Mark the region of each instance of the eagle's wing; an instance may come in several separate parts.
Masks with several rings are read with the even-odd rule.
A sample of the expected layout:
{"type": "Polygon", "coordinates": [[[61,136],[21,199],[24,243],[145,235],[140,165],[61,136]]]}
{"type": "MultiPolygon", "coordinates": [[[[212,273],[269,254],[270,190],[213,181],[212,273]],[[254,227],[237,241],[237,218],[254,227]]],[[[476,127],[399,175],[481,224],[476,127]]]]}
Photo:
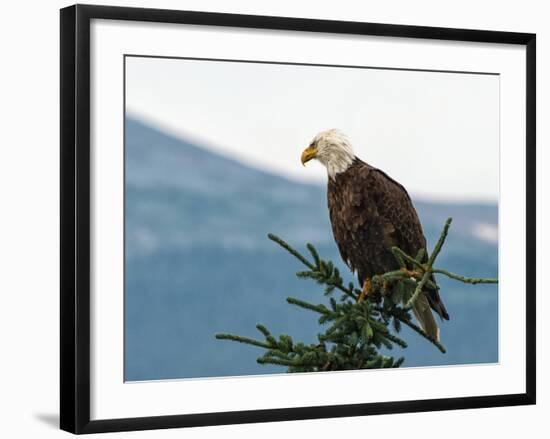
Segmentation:
{"type": "MultiPolygon", "coordinates": [[[[356,272],[361,286],[369,277],[397,269],[399,265],[390,249],[395,245],[414,258],[420,249],[426,249],[426,241],[418,215],[405,188],[381,171],[356,158],[353,164],[345,171],[339,174],[333,179],[329,179],[327,195],[331,222],[334,236],[342,258],[352,271],[356,272]]],[[[434,309],[444,320],[449,318],[436,288],[425,288],[422,296],[415,304],[415,314],[427,333],[435,339],[439,337],[439,330],[430,308],[434,309]]]]}
{"type": "MultiPolygon", "coordinates": [[[[371,166],[368,173],[371,187],[376,195],[373,200],[381,217],[391,224],[395,231],[390,239],[400,248],[414,258],[420,249],[426,249],[426,241],[418,215],[405,188],[382,171],[371,166]]],[[[425,292],[430,306],[444,319],[448,320],[449,316],[441,299],[437,289],[431,289],[427,288],[425,292]]],[[[432,282],[436,283],[432,275],[432,282]]],[[[426,251],[425,261],[428,257],[426,251]]]]}
{"type": "MultiPolygon", "coordinates": [[[[370,201],[374,203],[382,220],[390,224],[386,229],[394,229],[391,240],[400,248],[408,254],[414,257],[419,249],[426,248],[426,241],[419,218],[408,193],[405,188],[382,171],[378,169],[365,164],[365,166],[369,166],[368,178],[369,180],[368,185],[371,189],[374,196],[370,197],[370,201]]],[[[389,242],[389,237],[385,237],[389,242]]]]}
{"type": "Polygon", "coordinates": [[[418,219],[409,212],[414,209],[405,189],[382,172],[357,159],[353,165],[334,180],[329,180],[328,201],[331,222],[335,239],[342,258],[351,270],[357,273],[361,285],[368,277],[396,269],[396,261],[389,249],[394,246],[398,246],[409,253],[411,244],[416,244],[417,248],[425,248],[425,242],[413,243],[413,236],[422,237],[421,228],[413,235],[405,226],[419,224],[418,219]]]}

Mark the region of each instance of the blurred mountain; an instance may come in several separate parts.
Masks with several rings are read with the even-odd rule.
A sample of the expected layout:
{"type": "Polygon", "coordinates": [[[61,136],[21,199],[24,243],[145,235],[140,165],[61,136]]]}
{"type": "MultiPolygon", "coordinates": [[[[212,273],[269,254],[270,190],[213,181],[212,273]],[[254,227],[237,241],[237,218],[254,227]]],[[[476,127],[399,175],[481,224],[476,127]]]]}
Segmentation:
{"type": "MultiPolygon", "coordinates": [[[[300,265],[266,238],[267,232],[275,233],[299,248],[312,241],[325,259],[331,259],[345,271],[334,243],[328,218],[325,187],[295,182],[245,165],[180,138],[173,137],[131,118],[127,118],[125,138],[125,247],[126,253],[125,290],[125,374],[127,380],[142,380],[255,374],[283,372],[282,368],[258,365],[255,361],[260,351],[252,347],[215,340],[213,334],[221,331],[256,336],[255,323],[262,322],[276,333],[288,333],[298,340],[314,342],[317,331],[316,317],[287,304],[285,298],[290,295],[313,301],[324,301],[320,289],[310,282],[297,279],[293,273],[301,269],[300,265]]],[[[405,366],[418,366],[498,362],[498,290],[496,286],[473,286],[456,283],[439,277],[443,297],[452,319],[442,324],[442,339],[449,352],[443,356],[427,342],[405,328],[401,334],[409,343],[408,349],[393,352],[406,358],[405,366]]],[[[497,226],[498,210],[496,205],[456,204],[415,201],[430,247],[436,239],[447,216],[454,218],[449,238],[439,259],[439,265],[452,271],[471,276],[498,276],[497,226]]]]}

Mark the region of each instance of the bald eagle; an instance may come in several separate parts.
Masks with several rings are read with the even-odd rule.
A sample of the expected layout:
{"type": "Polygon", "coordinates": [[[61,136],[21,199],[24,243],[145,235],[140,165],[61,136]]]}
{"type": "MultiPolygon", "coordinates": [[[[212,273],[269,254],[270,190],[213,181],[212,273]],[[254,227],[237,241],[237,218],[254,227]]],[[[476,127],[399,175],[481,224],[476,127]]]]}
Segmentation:
{"type": "MultiPolygon", "coordinates": [[[[328,176],[327,195],[328,207],[333,234],[341,256],[349,268],[357,274],[358,280],[363,289],[362,298],[369,294],[371,286],[370,278],[400,268],[390,248],[396,246],[414,258],[420,249],[426,249],[426,240],[417,213],[405,188],[382,171],[364,162],[355,155],[350,142],[342,132],[334,129],[318,133],[301,155],[302,165],[315,158],[326,167],[328,176]]],[[[432,313],[431,308],[443,319],[448,320],[449,316],[437,290],[426,287],[413,307],[413,312],[426,333],[435,340],[439,340],[439,327],[432,313]]]]}

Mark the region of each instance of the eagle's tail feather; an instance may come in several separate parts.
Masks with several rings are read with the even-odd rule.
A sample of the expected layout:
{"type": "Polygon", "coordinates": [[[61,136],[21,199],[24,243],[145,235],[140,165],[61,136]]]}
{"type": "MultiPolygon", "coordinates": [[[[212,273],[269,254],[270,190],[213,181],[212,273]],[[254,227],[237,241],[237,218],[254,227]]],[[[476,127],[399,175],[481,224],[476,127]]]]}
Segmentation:
{"type": "Polygon", "coordinates": [[[440,342],[440,330],[438,325],[431,310],[429,302],[425,294],[420,294],[414,304],[412,308],[416,318],[425,332],[433,339],[440,342]]]}
{"type": "Polygon", "coordinates": [[[438,298],[439,300],[435,302],[430,301],[433,311],[434,309],[442,320],[449,320],[450,318],[448,313],[442,301],[438,298]]]}

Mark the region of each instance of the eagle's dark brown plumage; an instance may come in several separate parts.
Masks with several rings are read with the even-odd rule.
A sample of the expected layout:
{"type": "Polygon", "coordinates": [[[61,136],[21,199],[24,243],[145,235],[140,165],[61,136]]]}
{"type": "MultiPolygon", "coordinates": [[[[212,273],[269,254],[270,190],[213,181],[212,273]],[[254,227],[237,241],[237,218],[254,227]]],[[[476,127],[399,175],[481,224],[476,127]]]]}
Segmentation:
{"type": "MultiPolygon", "coordinates": [[[[328,179],[327,197],[333,234],[342,258],[352,271],[356,272],[361,285],[375,274],[381,274],[400,268],[390,249],[395,245],[411,256],[415,256],[420,249],[426,249],[426,241],[417,213],[405,188],[380,170],[373,167],[355,157],[345,170],[328,179]]],[[[431,308],[444,319],[450,319],[437,290],[428,288],[425,292],[431,308]]]]}
{"type": "MultiPolygon", "coordinates": [[[[334,237],[342,257],[346,263],[357,275],[362,288],[361,301],[370,293],[371,287],[370,279],[375,275],[379,275],[400,268],[391,250],[395,245],[413,257],[422,249],[426,249],[426,241],[417,213],[405,188],[381,171],[356,158],[350,142],[342,132],[333,129],[319,133],[302,153],[301,161],[304,165],[314,158],[326,167],[328,178],[328,204],[334,237]]],[[[435,340],[439,340],[440,334],[439,327],[432,313],[432,309],[444,319],[450,319],[436,288],[425,288],[414,303],[412,309],[417,319],[428,336],[435,340]]]]}

